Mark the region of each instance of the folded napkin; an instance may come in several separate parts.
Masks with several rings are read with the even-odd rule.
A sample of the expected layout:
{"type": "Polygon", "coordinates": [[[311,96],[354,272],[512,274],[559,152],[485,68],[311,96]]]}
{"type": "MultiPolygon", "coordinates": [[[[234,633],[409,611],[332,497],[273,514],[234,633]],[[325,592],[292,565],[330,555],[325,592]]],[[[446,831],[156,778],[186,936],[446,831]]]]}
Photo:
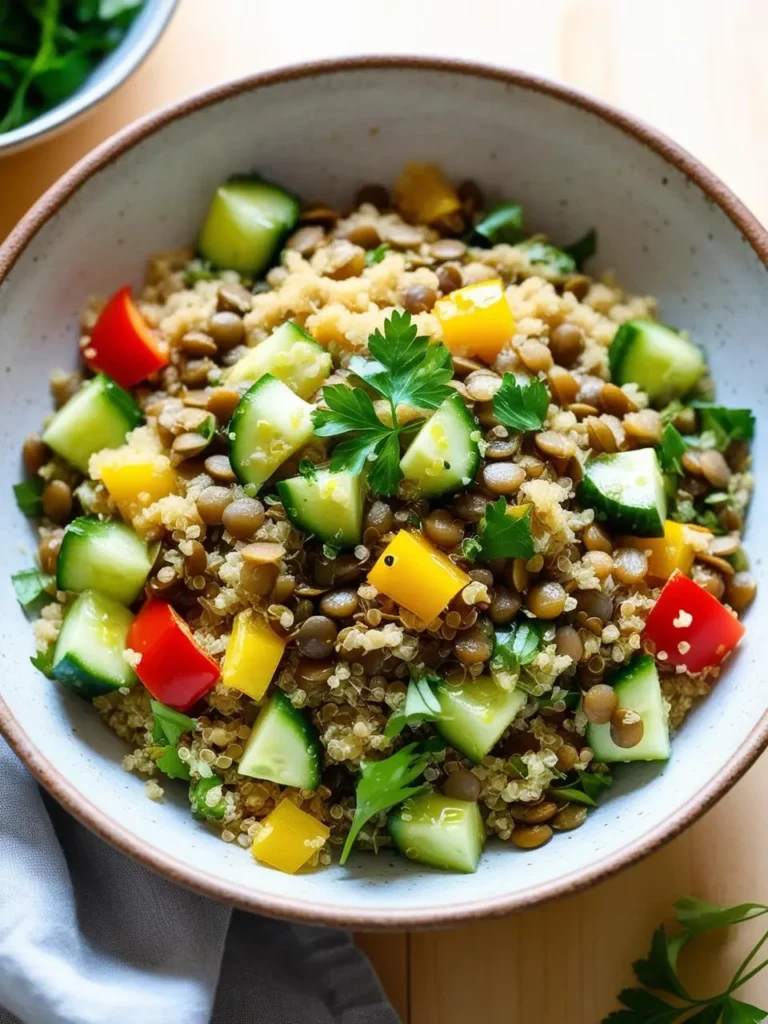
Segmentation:
{"type": "Polygon", "coordinates": [[[130,860],[89,833],[43,793],[6,744],[0,741],[0,1024],[200,1024],[397,1024],[398,1020],[368,962],[345,932],[269,920],[231,909],[181,889],[130,860]]]}

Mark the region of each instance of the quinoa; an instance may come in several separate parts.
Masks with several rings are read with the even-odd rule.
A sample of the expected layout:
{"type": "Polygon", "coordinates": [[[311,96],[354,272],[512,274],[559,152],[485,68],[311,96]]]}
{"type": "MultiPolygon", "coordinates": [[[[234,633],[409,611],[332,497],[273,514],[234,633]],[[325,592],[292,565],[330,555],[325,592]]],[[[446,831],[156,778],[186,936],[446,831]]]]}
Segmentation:
{"type": "MultiPolygon", "coordinates": [[[[660,594],[660,581],[643,573],[627,584],[616,573],[615,555],[623,542],[602,530],[612,551],[602,569],[595,557],[595,511],[578,503],[577,488],[597,436],[619,451],[645,446],[624,420],[648,408],[648,396],[634,383],[623,385],[627,413],[618,415],[601,388],[609,381],[608,349],[619,325],[631,319],[656,317],[655,299],[628,294],[611,275],[579,280],[533,261],[525,245],[462,246],[458,258],[440,259],[435,242],[465,233],[471,214],[448,226],[410,224],[398,213],[364,203],[322,228],[313,252],[300,252],[290,238],[278,264],[256,283],[231,271],[204,274],[191,250],[152,256],[137,306],[171,361],[133,393],[147,421],[129,433],[122,448],[93,453],[85,476],[52,455],[37,471],[43,481],[67,480],[85,513],[123,520],[159,550],[148,582],[151,593],[171,600],[200,648],[221,666],[239,613],[249,610],[287,642],[273,684],[310,718],[322,746],[322,782],[314,792],[240,775],[237,768],[263,702],[220,681],[194,706],[195,727],[180,738],[177,754],[195,781],[219,777],[204,799],[207,824],[227,842],[249,847],[280,800],[288,799],[328,827],[329,841],[313,840],[310,866],[325,865],[349,832],[355,808],[354,787],[361,763],[389,756],[405,742],[386,733],[389,717],[403,707],[411,669],[419,665],[455,682],[486,678],[493,667],[487,638],[508,625],[497,604],[513,594],[522,620],[536,616],[532,595],[539,582],[557,584],[563,600],[532,658],[513,675],[497,672],[498,687],[522,689],[525,702],[493,750],[475,764],[450,746],[431,760],[424,777],[439,790],[458,771],[475,777],[486,831],[507,842],[569,772],[607,773],[586,743],[587,720],[581,696],[645,650],[645,623],[660,594]],[[209,406],[228,368],[290,319],[333,355],[333,384],[348,380],[351,359],[368,353],[368,340],[417,287],[430,297],[429,308],[412,314],[420,335],[443,340],[442,322],[433,310],[448,263],[465,285],[500,278],[514,321],[514,334],[487,366],[457,360],[452,385],[478,420],[477,434],[483,461],[467,492],[486,502],[499,497],[483,483],[482,468],[491,463],[492,446],[512,436],[493,416],[489,402],[471,399],[468,374],[482,372],[499,386],[505,372],[550,382],[542,439],[522,434],[504,460],[518,468],[522,482],[508,502],[529,507],[534,557],[475,563],[461,544],[477,524],[457,496],[425,501],[402,488],[375,517],[369,503],[361,542],[350,552],[331,550],[294,527],[271,484],[260,492],[260,523],[246,540],[203,511],[206,489],[225,486],[230,502],[254,498],[247,487],[219,479],[208,455],[226,455],[227,434],[221,421],[205,450],[180,458],[175,443],[209,406]],[[435,542],[428,516],[443,508],[457,524],[455,544],[439,544],[452,563],[475,574],[432,620],[426,623],[370,583],[367,575],[399,528],[414,528],[435,542]],[[128,504],[114,501],[103,481],[115,459],[127,456],[150,465],[158,476],[175,471],[176,488],[158,498],[146,490],[128,504]],[[328,593],[352,590],[354,611],[334,624],[333,640],[321,660],[308,659],[299,642],[303,622],[319,615],[328,593]],[[246,295],[237,347],[219,346],[201,371],[189,353],[190,337],[214,340],[216,316],[231,309],[226,289],[239,288],[246,295]],[[378,263],[359,261],[358,272],[338,279],[336,246],[363,230],[387,247],[378,263]],[[282,553],[273,569],[249,565],[247,546],[255,543],[280,544],[282,553]],[[578,350],[566,365],[558,363],[557,330],[564,324],[578,333],[578,350]],[[461,660],[461,641],[472,639],[483,660],[461,660]],[[531,351],[561,374],[557,388],[549,369],[530,369],[531,351]],[[189,569],[201,545],[205,557],[189,569]],[[397,244],[410,230],[412,244],[397,244]]],[[[162,802],[165,788],[149,693],[139,682],[93,699],[100,717],[129,747],[123,767],[144,778],[147,797],[162,802]]],[[[693,704],[715,685],[720,668],[691,673],[655,652],[669,724],[677,730],[693,704]]],[[[738,537],[754,482],[743,450],[726,450],[730,473],[722,504],[710,506],[709,528],[738,537]]],[[[710,538],[700,530],[688,530],[696,568],[712,593],[721,598],[729,581],[724,568],[707,562],[710,538]]],[[[63,593],[44,607],[34,629],[41,652],[55,643],[71,594],[63,593]]],[[[714,490],[700,474],[682,473],[678,481],[677,508],[694,509],[714,490]]],[[[301,452],[284,462],[272,482],[297,474],[301,461],[326,462],[327,439],[313,438],[301,452]]],[[[384,811],[369,819],[357,840],[373,851],[391,844],[384,811]]],[[[94,298],[81,316],[81,351],[93,354],[89,339],[103,302],[94,298]]],[[[53,392],[65,400],[81,380],[56,371],[53,392]]],[[[41,522],[41,546],[61,533],[60,523],[41,522]]],[[[127,648],[124,661],[141,675],[141,653],[127,648]]],[[[430,736],[430,725],[416,725],[412,739],[430,736]]],[[[389,407],[380,410],[381,422],[393,422],[389,407]]],[[[308,399],[320,406],[321,391],[308,399]]]]}

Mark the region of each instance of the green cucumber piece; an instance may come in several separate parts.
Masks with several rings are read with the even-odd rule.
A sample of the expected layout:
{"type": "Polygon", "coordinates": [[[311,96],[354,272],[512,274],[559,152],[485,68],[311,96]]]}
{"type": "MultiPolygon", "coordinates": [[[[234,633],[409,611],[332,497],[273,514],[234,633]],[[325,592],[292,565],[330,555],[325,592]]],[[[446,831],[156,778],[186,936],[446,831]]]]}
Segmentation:
{"type": "Polygon", "coordinates": [[[201,256],[216,266],[233,270],[251,277],[258,277],[273,261],[284,238],[297,222],[300,209],[299,199],[278,186],[257,177],[232,177],[217,189],[199,237],[198,248],[201,256]]]}
{"type": "Polygon", "coordinates": [[[289,518],[300,529],[336,547],[345,548],[353,547],[361,542],[363,513],[364,476],[347,471],[333,472],[326,470],[318,470],[313,478],[297,477],[278,482],[277,490],[289,518]]]}
{"type": "Polygon", "coordinates": [[[228,370],[225,376],[225,382],[229,387],[247,381],[256,381],[266,374],[270,374],[287,385],[299,397],[307,399],[315,393],[332,372],[332,356],[313,340],[311,336],[296,324],[289,322],[279,327],[264,341],[252,348],[228,370]]]}
{"type": "Polygon", "coordinates": [[[653,404],[663,406],[675,399],[681,399],[690,393],[706,369],[704,357],[697,347],[670,327],[654,321],[638,319],[625,322],[618,328],[609,350],[609,367],[614,382],[620,385],[632,382],[644,389],[653,404]]]}
{"type": "Polygon", "coordinates": [[[428,791],[407,800],[388,816],[389,832],[398,850],[413,861],[439,868],[466,873],[475,873],[485,841],[485,826],[477,803],[449,798],[434,791],[428,791]]]}
{"type": "Polygon", "coordinates": [[[321,755],[318,737],[306,714],[294,707],[288,697],[281,691],[276,691],[261,711],[251,733],[238,766],[239,774],[302,789],[315,790],[319,784],[320,778],[321,755]]]}
{"type": "Polygon", "coordinates": [[[492,749],[526,703],[527,694],[519,689],[504,690],[490,677],[482,676],[457,686],[445,684],[438,687],[436,692],[441,706],[441,716],[436,722],[436,727],[445,740],[458,751],[476,763],[480,762],[492,749]]]}
{"type": "Polygon", "coordinates": [[[79,593],[86,590],[95,590],[125,605],[131,605],[141,593],[154,561],[155,553],[130,527],[118,521],[102,521],[95,517],[79,517],[69,524],[64,533],[57,562],[57,589],[79,593]]]}
{"type": "Polygon", "coordinates": [[[125,659],[126,639],[134,617],[123,605],[104,595],[93,591],[85,591],[76,599],[67,612],[54,648],[52,670],[54,677],[86,699],[123,687],[131,687],[137,680],[134,671],[125,659]]]}
{"type": "Polygon", "coordinates": [[[584,476],[578,487],[578,498],[585,507],[594,508],[596,517],[617,532],[636,536],[663,537],[667,506],[667,498],[662,474],[655,451],[651,447],[633,451],[601,455],[589,460],[584,468],[584,476]]]}
{"type": "Polygon", "coordinates": [[[459,395],[454,394],[444,401],[433,415],[418,431],[400,464],[405,479],[417,485],[419,496],[434,497],[465,488],[472,482],[480,462],[479,439],[479,427],[459,395]]]}
{"type": "Polygon", "coordinates": [[[635,659],[615,676],[612,682],[619,707],[636,711],[642,718],[644,729],[641,741],[633,747],[627,748],[616,745],[612,740],[610,723],[599,725],[588,723],[586,737],[588,745],[594,752],[595,761],[604,763],[661,760],[667,760],[670,756],[670,742],[667,710],[663,698],[656,665],[653,657],[646,655],[635,659]]]}
{"type": "Polygon", "coordinates": [[[306,444],[313,432],[312,406],[296,395],[286,385],[269,374],[264,374],[243,396],[236,408],[229,426],[229,455],[235,473],[242,484],[249,485],[257,491],[284,461],[306,444]]]}
{"type": "Polygon", "coordinates": [[[87,383],[56,413],[43,434],[43,441],[59,455],[85,474],[88,474],[88,463],[91,455],[106,448],[117,448],[124,443],[127,433],[143,422],[142,414],[131,395],[104,374],[99,374],[87,383]]]}

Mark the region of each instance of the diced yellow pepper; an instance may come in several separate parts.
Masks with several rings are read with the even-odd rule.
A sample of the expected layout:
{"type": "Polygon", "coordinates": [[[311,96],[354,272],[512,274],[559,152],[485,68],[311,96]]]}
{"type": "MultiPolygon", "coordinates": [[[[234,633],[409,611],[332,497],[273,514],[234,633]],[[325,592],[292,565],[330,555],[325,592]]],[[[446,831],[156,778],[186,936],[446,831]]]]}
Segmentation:
{"type": "Polygon", "coordinates": [[[388,545],[368,575],[369,583],[427,623],[431,622],[441,613],[452,598],[470,582],[470,578],[444,554],[435,548],[419,534],[401,530],[388,545]]]}
{"type": "Polygon", "coordinates": [[[272,679],[284,652],[287,639],[277,635],[265,620],[249,608],[236,615],[224,659],[221,681],[224,685],[238,690],[258,701],[263,697],[272,679]]]}
{"type": "Polygon", "coordinates": [[[492,279],[458,289],[438,300],[433,311],[441,324],[444,342],[450,351],[457,355],[477,358],[489,363],[493,361],[505,344],[513,338],[515,322],[500,279],[492,279]]]}
{"type": "Polygon", "coordinates": [[[695,555],[696,547],[690,531],[709,534],[712,532],[703,527],[666,520],[664,526],[664,537],[658,538],[624,536],[618,538],[618,544],[645,552],[648,556],[648,575],[657,580],[667,580],[676,570],[687,575],[691,570],[695,555]]]}
{"type": "Polygon", "coordinates": [[[252,853],[257,860],[287,873],[294,873],[305,864],[324,843],[330,831],[327,826],[311,815],[297,807],[292,801],[286,798],[261,822],[261,829],[252,843],[252,853]]]}
{"type": "Polygon", "coordinates": [[[446,180],[439,168],[435,165],[413,162],[406,165],[395,187],[396,202],[399,210],[407,220],[418,223],[429,224],[457,212],[461,207],[461,202],[456,192],[446,180]]]}
{"type": "Polygon", "coordinates": [[[133,451],[129,448],[115,449],[113,461],[104,456],[98,468],[101,479],[123,515],[129,521],[144,508],[174,492],[177,486],[177,475],[167,456],[133,451]]]}

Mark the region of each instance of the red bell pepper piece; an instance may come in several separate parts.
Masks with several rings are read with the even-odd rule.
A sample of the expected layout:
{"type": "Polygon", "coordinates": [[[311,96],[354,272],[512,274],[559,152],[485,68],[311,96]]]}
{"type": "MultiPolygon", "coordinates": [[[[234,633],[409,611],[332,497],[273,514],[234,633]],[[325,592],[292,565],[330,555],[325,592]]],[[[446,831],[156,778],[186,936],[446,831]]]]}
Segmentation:
{"type": "Polygon", "coordinates": [[[178,710],[186,711],[214,686],[220,675],[219,665],[196,644],[187,625],[167,602],[149,598],[134,620],[127,638],[127,646],[142,655],[135,669],[139,678],[155,699],[178,710]]]}
{"type": "Polygon", "coordinates": [[[111,297],[100,314],[92,331],[85,353],[88,364],[92,369],[108,375],[124,388],[131,388],[168,363],[168,353],[160,345],[132,299],[130,287],[126,286],[111,297]]]}
{"type": "Polygon", "coordinates": [[[691,579],[677,571],[668,580],[648,618],[644,636],[654,644],[657,659],[675,665],[684,665],[689,672],[698,672],[706,668],[718,665],[737,644],[745,632],[744,626],[712,595],[691,579]]]}

